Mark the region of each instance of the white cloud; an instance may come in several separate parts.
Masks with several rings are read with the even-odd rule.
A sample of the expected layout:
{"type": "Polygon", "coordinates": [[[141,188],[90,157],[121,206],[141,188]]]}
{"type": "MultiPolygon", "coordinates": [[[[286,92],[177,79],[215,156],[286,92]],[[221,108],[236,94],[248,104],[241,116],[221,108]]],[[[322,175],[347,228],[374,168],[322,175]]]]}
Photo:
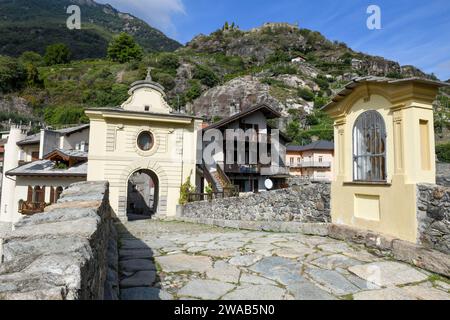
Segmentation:
{"type": "Polygon", "coordinates": [[[179,14],[186,14],[185,8],[182,0],[96,0],[100,3],[108,3],[120,11],[129,13],[144,20],[152,26],[157,28],[172,37],[176,36],[176,28],[173,22],[173,16],[179,14]]]}

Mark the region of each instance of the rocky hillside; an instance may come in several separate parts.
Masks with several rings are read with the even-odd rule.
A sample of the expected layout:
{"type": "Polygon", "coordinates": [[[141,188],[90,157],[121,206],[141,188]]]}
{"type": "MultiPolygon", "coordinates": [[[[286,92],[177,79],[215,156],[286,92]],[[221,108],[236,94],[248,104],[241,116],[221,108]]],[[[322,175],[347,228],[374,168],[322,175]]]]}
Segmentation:
{"type": "Polygon", "coordinates": [[[25,51],[33,51],[43,54],[46,46],[59,42],[64,43],[70,47],[75,59],[92,58],[100,58],[105,56],[107,46],[113,35],[125,32],[132,34],[140,45],[148,51],[172,51],[180,47],[179,43],[169,38],[157,29],[151,27],[143,21],[129,14],[120,12],[109,5],[99,4],[92,0],[0,0],[0,55],[18,56],[25,51]],[[66,12],[68,6],[74,4],[80,6],[81,14],[82,30],[69,30],[66,26],[66,21],[69,16],[66,12]]]}
{"type": "MultiPolygon", "coordinates": [[[[9,92],[6,96],[20,96],[33,111],[32,115],[37,119],[53,125],[67,124],[87,120],[83,113],[83,108],[118,105],[126,99],[128,86],[134,81],[144,78],[148,67],[152,67],[152,77],[166,88],[169,103],[177,109],[204,117],[208,121],[213,122],[259,103],[266,102],[278,109],[284,115],[280,122],[274,124],[286,131],[297,143],[307,143],[313,135],[325,139],[332,139],[332,124],[329,118],[320,111],[320,107],[327,103],[332,95],[354,77],[368,75],[387,76],[397,78],[416,76],[433,78],[412,66],[401,66],[396,62],[354,51],[342,43],[331,42],[319,33],[285,24],[269,24],[246,32],[226,24],[223,28],[209,35],[200,35],[184,46],[173,52],[157,52],[146,54],[142,60],[123,64],[104,60],[86,61],[77,61],[64,65],[38,68],[40,85],[24,85],[20,91],[9,92]]],[[[444,142],[449,135],[448,97],[444,91],[436,106],[436,127],[444,142]]],[[[7,101],[19,101],[12,97],[7,101]]],[[[0,120],[3,115],[0,108],[0,120]]]]}

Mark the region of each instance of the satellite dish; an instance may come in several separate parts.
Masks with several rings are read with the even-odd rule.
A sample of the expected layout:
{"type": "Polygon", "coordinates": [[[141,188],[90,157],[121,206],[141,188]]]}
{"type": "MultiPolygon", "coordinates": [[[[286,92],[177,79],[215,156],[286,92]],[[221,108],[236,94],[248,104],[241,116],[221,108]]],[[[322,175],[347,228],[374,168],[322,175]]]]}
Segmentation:
{"type": "Polygon", "coordinates": [[[273,183],[271,179],[266,179],[264,183],[266,189],[271,190],[273,187],[273,183]]]}

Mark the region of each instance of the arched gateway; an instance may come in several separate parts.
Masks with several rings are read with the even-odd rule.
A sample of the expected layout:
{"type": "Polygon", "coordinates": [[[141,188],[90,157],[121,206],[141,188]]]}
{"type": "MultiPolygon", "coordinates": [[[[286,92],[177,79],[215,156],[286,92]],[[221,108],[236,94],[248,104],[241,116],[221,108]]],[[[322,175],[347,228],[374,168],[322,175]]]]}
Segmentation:
{"type": "Polygon", "coordinates": [[[127,215],[129,220],[136,219],[149,218],[157,212],[159,195],[159,181],[157,176],[152,170],[138,170],[129,177],[127,185],[127,215]]]}
{"type": "MultiPolygon", "coordinates": [[[[133,83],[129,91],[130,98],[119,107],[89,109],[85,111],[91,123],[88,174],[88,181],[108,180],[110,185],[109,194],[111,207],[118,218],[125,220],[133,217],[166,216],[174,216],[180,196],[180,187],[190,174],[195,171],[196,165],[197,137],[202,120],[193,116],[174,111],[165,100],[164,88],[160,84],[153,82],[149,74],[145,80],[133,83]]],[[[195,184],[195,175],[190,179],[195,184]]]]}

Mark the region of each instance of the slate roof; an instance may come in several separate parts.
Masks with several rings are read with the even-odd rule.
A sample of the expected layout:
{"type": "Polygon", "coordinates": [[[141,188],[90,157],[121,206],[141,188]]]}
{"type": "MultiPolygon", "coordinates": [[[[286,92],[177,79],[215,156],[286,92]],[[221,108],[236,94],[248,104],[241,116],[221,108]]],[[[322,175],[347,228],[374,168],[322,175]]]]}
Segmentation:
{"type": "Polygon", "coordinates": [[[332,101],[323,107],[322,110],[326,110],[330,109],[336,105],[352,92],[357,87],[364,83],[376,83],[397,84],[401,84],[409,82],[413,82],[431,85],[433,85],[437,87],[450,86],[449,83],[433,80],[416,77],[412,77],[403,79],[394,79],[385,77],[369,76],[364,77],[359,77],[355,78],[350,82],[332,98],[332,101]]]}
{"type": "Polygon", "coordinates": [[[287,151],[297,151],[318,150],[334,150],[334,142],[325,140],[319,140],[310,144],[302,146],[296,145],[291,145],[287,146],[287,151]]]}
{"type": "Polygon", "coordinates": [[[62,156],[71,157],[79,159],[86,159],[87,161],[88,156],[88,152],[79,150],[71,150],[55,149],[44,156],[44,159],[48,157],[50,154],[54,153],[58,153],[62,155],[62,156]]]}
{"type": "MultiPolygon", "coordinates": [[[[57,132],[65,136],[68,136],[74,133],[79,132],[85,129],[89,128],[90,124],[84,124],[78,126],[72,127],[56,130],[48,130],[50,131],[57,132]]],[[[22,140],[17,142],[17,145],[21,146],[23,145],[27,145],[36,144],[40,143],[40,133],[38,133],[26,137],[26,138],[22,140]]]]}
{"type": "Polygon", "coordinates": [[[220,128],[239,119],[249,115],[257,111],[259,111],[263,112],[268,119],[278,118],[282,115],[277,111],[271,107],[266,104],[260,104],[246,109],[242,111],[227,118],[221,120],[205,128],[206,129],[220,128]]]}
{"type": "Polygon", "coordinates": [[[26,137],[26,138],[22,140],[17,142],[17,145],[21,146],[24,145],[38,144],[40,141],[40,133],[38,133],[26,137]]]}
{"type": "Polygon", "coordinates": [[[33,162],[28,163],[6,172],[5,175],[10,176],[38,176],[61,177],[87,177],[87,170],[88,162],[79,163],[67,169],[54,169],[55,163],[50,160],[38,160],[33,162]]]}

